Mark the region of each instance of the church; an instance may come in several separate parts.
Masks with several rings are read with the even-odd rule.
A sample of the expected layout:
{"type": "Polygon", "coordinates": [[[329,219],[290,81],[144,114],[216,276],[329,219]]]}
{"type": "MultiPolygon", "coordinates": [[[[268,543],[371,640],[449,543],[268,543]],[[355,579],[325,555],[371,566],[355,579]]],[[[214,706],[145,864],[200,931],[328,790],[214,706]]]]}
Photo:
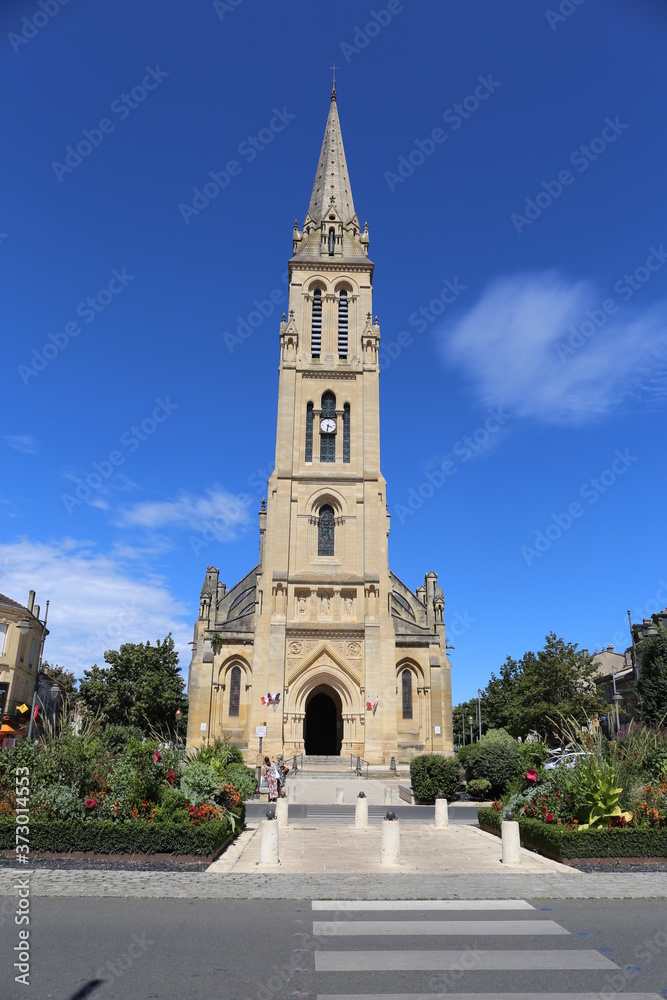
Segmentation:
{"type": "Polygon", "coordinates": [[[388,567],[388,540],[390,525],[385,481],[380,470],[379,375],[380,326],[373,312],[368,226],[361,227],[354,207],[334,88],[308,211],[302,229],[294,222],[292,256],[289,262],[289,304],[279,328],[280,364],[275,466],[259,511],[259,563],[229,590],[214,566],[206,568],[189,672],[188,746],[196,747],[208,739],[229,738],[242,748],[247,764],[256,765],[263,754],[354,755],[374,765],[407,762],[418,752],[453,753],[450,664],[447,655],[443,592],[433,571],[413,593],[388,567]]]}

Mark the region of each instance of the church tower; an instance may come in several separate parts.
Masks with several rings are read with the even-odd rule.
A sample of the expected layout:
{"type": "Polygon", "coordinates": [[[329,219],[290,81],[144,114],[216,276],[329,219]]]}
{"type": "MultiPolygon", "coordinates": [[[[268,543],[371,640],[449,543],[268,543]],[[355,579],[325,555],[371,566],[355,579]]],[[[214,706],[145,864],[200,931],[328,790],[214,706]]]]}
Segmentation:
{"type": "Polygon", "coordinates": [[[415,595],[388,568],[389,517],[385,481],[380,470],[378,322],[373,313],[368,227],[361,228],[354,207],[334,89],[309,206],[302,229],[294,222],[293,255],[289,262],[289,305],[279,329],[280,363],[275,467],[259,514],[260,554],[258,566],[229,592],[219,581],[218,570],[209,566],[202,591],[189,680],[189,745],[198,745],[205,737],[228,736],[243,746],[248,764],[256,763],[260,753],[358,755],[375,764],[409,760],[416,751],[452,752],[450,667],[446,653],[444,599],[435,574],[430,572],[415,595]]]}

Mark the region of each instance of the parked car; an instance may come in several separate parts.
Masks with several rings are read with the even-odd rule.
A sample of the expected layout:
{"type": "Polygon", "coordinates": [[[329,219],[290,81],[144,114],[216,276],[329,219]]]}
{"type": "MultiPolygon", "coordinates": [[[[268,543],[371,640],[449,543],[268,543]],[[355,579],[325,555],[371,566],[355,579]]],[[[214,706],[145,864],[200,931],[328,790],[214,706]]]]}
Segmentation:
{"type": "Polygon", "coordinates": [[[564,766],[573,770],[579,760],[587,756],[586,752],[582,751],[575,751],[567,750],[559,753],[554,753],[548,762],[545,763],[544,770],[552,770],[560,766],[564,766]]]}

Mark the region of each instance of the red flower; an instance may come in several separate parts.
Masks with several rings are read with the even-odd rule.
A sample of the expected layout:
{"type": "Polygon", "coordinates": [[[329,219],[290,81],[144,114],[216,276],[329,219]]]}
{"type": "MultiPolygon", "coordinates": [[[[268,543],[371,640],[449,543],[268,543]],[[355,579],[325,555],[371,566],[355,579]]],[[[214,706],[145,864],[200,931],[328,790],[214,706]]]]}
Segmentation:
{"type": "Polygon", "coordinates": [[[542,813],[546,815],[548,811],[546,806],[543,806],[542,809],[542,813]]]}
{"type": "Polygon", "coordinates": [[[554,818],[554,814],[552,813],[548,813],[545,818],[545,822],[549,823],[553,822],[554,818]]]}
{"type": "Polygon", "coordinates": [[[526,772],[526,780],[530,783],[534,783],[538,781],[538,776],[536,770],[531,769],[526,772]]]}
{"type": "Polygon", "coordinates": [[[95,797],[85,799],[85,804],[88,809],[93,809],[98,803],[98,799],[95,797]]]}
{"type": "Polygon", "coordinates": [[[154,751],[153,760],[156,763],[161,760],[161,756],[158,750],[154,751]]]}

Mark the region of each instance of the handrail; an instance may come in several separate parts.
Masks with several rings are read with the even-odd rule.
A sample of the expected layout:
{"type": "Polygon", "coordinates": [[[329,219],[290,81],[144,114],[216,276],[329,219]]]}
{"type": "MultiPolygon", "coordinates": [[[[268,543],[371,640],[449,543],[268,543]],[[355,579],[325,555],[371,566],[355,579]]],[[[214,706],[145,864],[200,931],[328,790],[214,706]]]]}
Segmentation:
{"type": "Polygon", "coordinates": [[[368,779],[369,762],[368,762],[360,756],[351,754],[350,757],[350,762],[351,770],[354,770],[358,776],[363,777],[363,767],[365,764],[366,772],[365,777],[368,779]]]}

